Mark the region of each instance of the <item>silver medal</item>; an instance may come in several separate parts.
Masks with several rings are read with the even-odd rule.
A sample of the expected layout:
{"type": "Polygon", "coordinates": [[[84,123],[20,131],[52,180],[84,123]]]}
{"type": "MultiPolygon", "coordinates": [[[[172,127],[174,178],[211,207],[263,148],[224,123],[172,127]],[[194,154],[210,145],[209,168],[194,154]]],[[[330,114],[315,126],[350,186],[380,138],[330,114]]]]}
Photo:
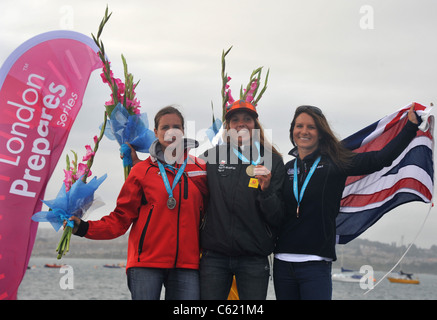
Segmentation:
{"type": "Polygon", "coordinates": [[[173,197],[169,197],[167,201],[167,207],[170,209],[174,209],[176,205],[176,199],[173,197]]]}

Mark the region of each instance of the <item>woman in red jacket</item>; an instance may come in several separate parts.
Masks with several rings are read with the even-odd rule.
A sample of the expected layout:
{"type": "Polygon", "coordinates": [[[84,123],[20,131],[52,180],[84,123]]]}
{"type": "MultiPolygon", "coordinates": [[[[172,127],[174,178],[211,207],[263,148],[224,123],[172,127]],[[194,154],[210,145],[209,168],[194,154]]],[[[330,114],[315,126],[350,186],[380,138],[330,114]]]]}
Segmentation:
{"type": "Polygon", "coordinates": [[[150,157],[136,164],[132,169],[120,192],[114,211],[100,220],[87,222],[75,219],[75,234],[92,239],[112,239],[121,236],[131,227],[128,244],[127,272],[128,284],[133,299],[159,299],[163,283],[166,289],[165,299],[199,299],[199,225],[204,208],[204,200],[207,192],[205,164],[195,157],[188,155],[188,149],[199,146],[196,140],[183,139],[184,121],[183,116],[176,108],[169,106],[160,110],[155,117],[155,134],[157,138],[149,149],[150,157]]]}

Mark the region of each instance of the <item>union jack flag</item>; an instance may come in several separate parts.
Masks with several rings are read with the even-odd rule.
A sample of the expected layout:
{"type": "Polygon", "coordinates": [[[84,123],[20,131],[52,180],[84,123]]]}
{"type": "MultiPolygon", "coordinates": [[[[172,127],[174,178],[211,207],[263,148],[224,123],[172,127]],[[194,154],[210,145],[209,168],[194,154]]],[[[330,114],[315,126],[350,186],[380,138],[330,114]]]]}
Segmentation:
{"type": "MultiPolygon", "coordinates": [[[[380,219],[383,215],[399,205],[413,201],[419,201],[427,203],[432,202],[434,184],[433,183],[434,172],[433,163],[433,135],[434,117],[428,115],[431,110],[415,102],[415,111],[424,120],[416,136],[400,156],[393,162],[391,166],[369,175],[348,177],[343,194],[339,214],[336,220],[338,243],[345,244],[357,237],[380,219]]],[[[343,140],[346,147],[355,152],[364,152],[378,150],[382,148],[400,132],[408,120],[408,112],[410,105],[392,114],[387,116],[343,140]]]]}

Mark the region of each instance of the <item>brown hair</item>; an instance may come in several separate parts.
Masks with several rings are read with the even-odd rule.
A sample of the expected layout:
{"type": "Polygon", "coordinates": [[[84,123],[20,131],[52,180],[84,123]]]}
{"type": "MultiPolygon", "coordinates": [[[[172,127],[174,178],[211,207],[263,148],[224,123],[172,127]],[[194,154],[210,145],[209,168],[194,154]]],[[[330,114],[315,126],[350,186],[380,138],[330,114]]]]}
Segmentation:
{"type": "Polygon", "coordinates": [[[293,132],[297,118],[301,113],[305,113],[313,118],[320,135],[319,150],[321,154],[329,157],[339,168],[344,169],[350,165],[351,158],[353,157],[354,153],[348,149],[344,147],[342,143],[340,142],[331,129],[326,118],[325,117],[320,108],[312,106],[304,105],[296,109],[290,128],[290,140],[295,147],[296,145],[293,139],[293,132]]]}
{"type": "MultiPolygon", "coordinates": [[[[264,130],[258,118],[254,118],[252,114],[246,111],[242,111],[242,112],[246,112],[254,119],[255,123],[255,129],[258,129],[260,133],[260,143],[263,147],[265,149],[269,150],[269,149],[274,153],[278,155],[282,158],[282,154],[275,148],[273,144],[268,141],[265,137],[264,130]]],[[[225,120],[224,128],[229,131],[230,125],[230,121],[231,117],[227,117],[229,118],[225,120]]],[[[228,140],[231,137],[227,136],[228,140]]],[[[224,132],[224,135],[226,135],[226,132],[224,132]]]]}
{"type": "Polygon", "coordinates": [[[185,126],[184,117],[178,109],[172,105],[168,106],[167,106],[158,111],[156,115],[155,116],[154,121],[155,129],[158,129],[159,123],[160,120],[162,116],[169,114],[175,114],[179,116],[181,120],[183,129],[185,126]]]}

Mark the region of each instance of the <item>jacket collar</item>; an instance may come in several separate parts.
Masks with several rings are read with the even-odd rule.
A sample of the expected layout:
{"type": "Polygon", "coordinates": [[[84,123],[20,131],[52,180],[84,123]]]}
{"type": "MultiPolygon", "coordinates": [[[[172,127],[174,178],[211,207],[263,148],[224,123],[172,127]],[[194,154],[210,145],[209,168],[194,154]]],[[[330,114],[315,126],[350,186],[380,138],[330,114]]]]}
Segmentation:
{"type": "MultiPolygon", "coordinates": [[[[151,145],[149,149],[150,156],[152,161],[155,162],[158,160],[163,163],[167,163],[165,160],[164,153],[158,139],[156,139],[151,145]]],[[[184,138],[184,146],[185,152],[183,153],[188,153],[190,149],[195,148],[197,148],[199,145],[198,141],[190,138],[184,138]]]]}
{"type": "MultiPolygon", "coordinates": [[[[304,161],[309,160],[315,160],[320,154],[320,150],[318,149],[312,153],[308,155],[303,159],[304,161]]],[[[297,160],[298,158],[298,149],[299,148],[295,147],[293,149],[292,148],[288,154],[295,157],[297,160]]]]}

